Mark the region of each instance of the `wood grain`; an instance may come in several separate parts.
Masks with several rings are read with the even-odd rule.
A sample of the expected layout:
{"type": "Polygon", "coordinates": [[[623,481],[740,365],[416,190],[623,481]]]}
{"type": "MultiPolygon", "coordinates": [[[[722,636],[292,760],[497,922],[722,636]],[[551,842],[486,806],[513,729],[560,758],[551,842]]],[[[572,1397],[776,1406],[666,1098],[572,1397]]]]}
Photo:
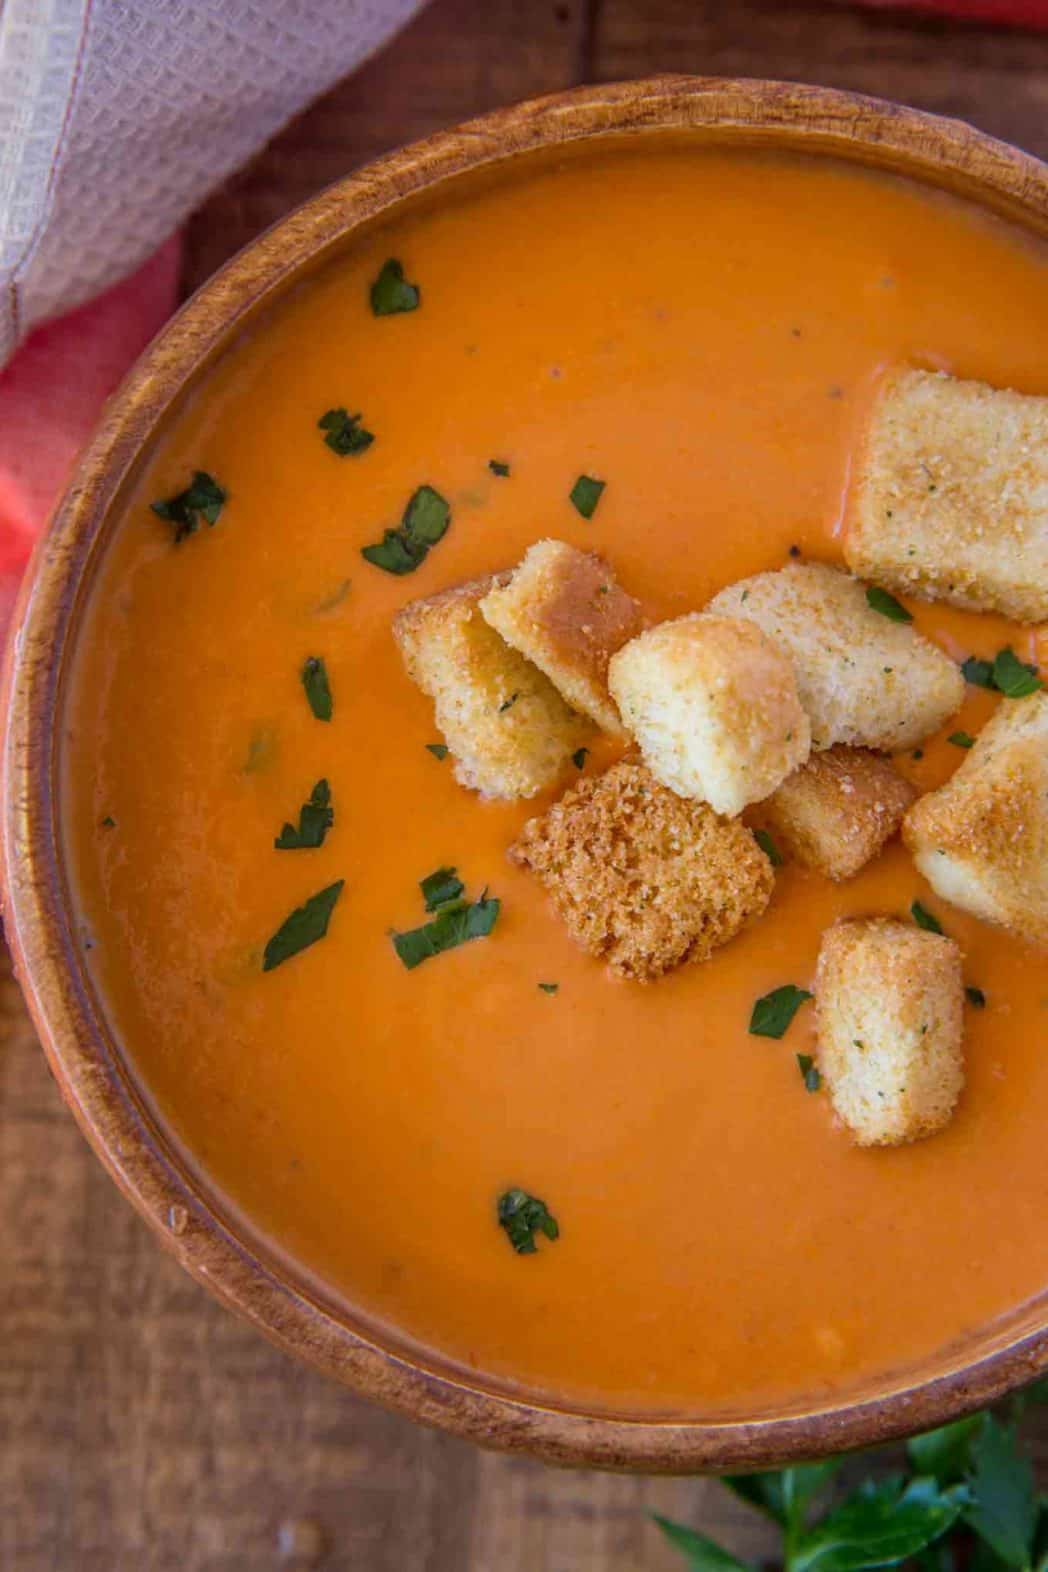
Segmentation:
{"type": "MultiPolygon", "coordinates": [[[[87,1151],[51,1081],[8,972],[0,980],[0,1563],[5,1572],[248,1572],[315,1566],[369,1572],[665,1572],[682,1566],[646,1521],[651,1507],[687,1518],[756,1558],[772,1548],[764,1527],[715,1484],[556,1472],[526,1461],[490,1456],[382,1413],[294,1364],[224,1312],[159,1249],[87,1151]]],[[[502,102],[573,83],[674,69],[798,78],[863,89],[957,115],[1048,154],[1048,38],[970,27],[951,29],[897,15],[864,16],[830,4],[787,5],[785,0],[572,0],[557,6],[522,0],[437,0],[390,48],[302,116],[197,215],[187,237],[186,281],[191,288],[259,229],[327,182],[379,151],[502,102]]],[[[1038,1459],[1048,1465],[1048,1428],[1039,1426],[1038,1459]]]]}

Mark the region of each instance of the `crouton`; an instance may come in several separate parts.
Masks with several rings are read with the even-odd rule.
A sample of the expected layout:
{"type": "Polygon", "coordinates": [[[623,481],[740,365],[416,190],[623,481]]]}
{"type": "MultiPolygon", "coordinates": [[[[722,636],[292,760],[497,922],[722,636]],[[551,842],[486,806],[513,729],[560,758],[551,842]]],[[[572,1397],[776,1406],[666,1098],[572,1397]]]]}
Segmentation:
{"type": "Polygon", "coordinates": [[[950,1120],[964,1084],[962,1045],[963,992],[961,953],[955,941],[892,919],[875,918],[843,921],[824,932],[816,969],[817,1063],[835,1111],[859,1146],[897,1145],[936,1133],[950,1120]]]}
{"type": "Polygon", "coordinates": [[[1017,700],[1004,699],[951,779],[941,788],[920,798],[906,815],[902,833],[920,872],[944,900],[1006,929],[1032,944],[1048,948],[1048,690],[1017,700]]]}
{"type": "Polygon", "coordinates": [[[811,722],[813,747],[821,750],[840,742],[885,751],[911,747],[935,731],[962,703],[964,685],[959,670],[944,653],[907,624],[891,620],[868,605],[865,586],[851,575],[824,564],[797,563],[731,585],[714,596],[706,611],[752,621],[783,647],[793,660],[799,696],[811,722]]]}
{"type": "Polygon", "coordinates": [[[533,871],[545,887],[574,941],[622,977],[647,982],[686,962],[702,962],[766,909],[775,879],[770,863],[742,823],[719,818],[708,805],[683,800],[656,781],[644,766],[623,761],[597,777],[583,779],[544,815],[528,822],[509,854],[514,862],[533,871]]]}
{"type": "Polygon", "coordinates": [[[531,546],[507,583],[495,586],[481,602],[481,613],[504,639],[542,670],[573,708],[593,719],[603,731],[621,736],[623,727],[606,683],[609,657],[642,629],[641,606],[619,586],[604,559],[557,540],[543,540],[531,546]]]}
{"type": "Polygon", "coordinates": [[[873,857],[899,828],[906,811],[918,793],[887,760],[868,751],[839,745],[808,758],[761,807],[761,817],[781,847],[799,862],[835,881],[850,879],[873,857]]]}
{"type": "Polygon", "coordinates": [[[924,371],[901,368],[886,378],[868,430],[844,552],[853,570],[897,590],[975,610],[996,611],[1021,621],[1048,620],[1048,400],[924,371]]]}
{"type": "Polygon", "coordinates": [[[810,752],[810,724],[799,700],[791,662],[758,628],[742,620],[693,614],[641,633],[611,659],[608,682],[626,725],[639,744],[645,762],[655,778],[682,796],[708,802],[719,814],[736,815],[746,805],[767,796],[810,752]]]}
{"type": "Polygon", "coordinates": [[[573,751],[592,737],[593,725],[570,709],[548,678],[518,652],[509,647],[480,614],[479,603],[498,580],[489,576],[407,604],[394,620],[394,635],[409,675],[434,702],[436,723],[455,759],[455,778],[484,797],[509,799],[532,796],[555,780],[573,751]]]}

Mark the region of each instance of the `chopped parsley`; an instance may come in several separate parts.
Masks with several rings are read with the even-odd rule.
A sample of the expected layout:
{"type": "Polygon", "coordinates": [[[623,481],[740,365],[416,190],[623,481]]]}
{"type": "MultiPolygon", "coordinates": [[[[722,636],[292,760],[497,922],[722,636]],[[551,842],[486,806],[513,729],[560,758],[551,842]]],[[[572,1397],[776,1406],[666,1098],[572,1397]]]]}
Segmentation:
{"type": "Polygon", "coordinates": [[[488,461],[488,468],[495,477],[505,478],[510,476],[511,472],[509,464],[503,461],[492,459],[488,461]]]}
{"type": "Polygon", "coordinates": [[[572,754],[572,761],[575,767],[581,771],[584,767],[590,750],[582,746],[572,754]]]}
{"type": "Polygon", "coordinates": [[[451,867],[442,867],[419,882],[427,913],[437,912],[450,904],[459,902],[464,893],[465,885],[456,877],[456,869],[451,867]]]}
{"type": "Polygon", "coordinates": [[[953,745],[963,749],[969,749],[974,746],[975,739],[970,734],[963,730],[959,730],[950,734],[947,740],[953,745]]]}
{"type": "Polygon", "coordinates": [[[116,821],[111,815],[107,814],[100,820],[100,826],[105,829],[112,829],[116,827],[116,821]]]}
{"type": "Polygon", "coordinates": [[[985,1008],[986,1004],[986,996],[983,990],[977,986],[969,985],[965,987],[965,994],[970,1004],[974,1007],[980,1009],[985,1008]]]}
{"type": "Polygon", "coordinates": [[[519,1188],[512,1188],[500,1195],[497,1202],[497,1222],[504,1230],[514,1250],[519,1254],[536,1253],[535,1234],[540,1233],[553,1242],[559,1237],[559,1226],[544,1201],[519,1188]]]}
{"type": "Polygon", "coordinates": [[[998,652],[992,662],[971,656],[961,664],[962,675],[969,684],[1000,692],[1006,696],[1015,699],[1027,696],[1041,689],[1044,685],[1036,665],[1022,662],[1011,647],[1007,646],[998,652]]]}
{"type": "Polygon", "coordinates": [[[518,700],[520,696],[519,691],[515,691],[505,700],[499,706],[499,714],[504,713],[510,709],[518,700]]]}
{"type": "Polygon", "coordinates": [[[372,311],[375,317],[413,311],[418,308],[421,298],[420,288],[405,279],[403,266],[399,260],[390,257],[383,265],[370,288],[370,302],[372,311]]]}
{"type": "Polygon", "coordinates": [[[449,750],[446,744],[442,743],[426,743],[425,747],[437,760],[442,762],[447,758],[449,750]]]}
{"type": "Polygon", "coordinates": [[[750,1034],[781,1040],[802,1003],[814,997],[810,991],[788,984],[779,987],[756,1001],[752,1011],[749,1027],[750,1034]]]}
{"type": "Polygon", "coordinates": [[[189,486],[169,499],[152,502],[151,507],[154,514],[174,526],[174,543],[178,543],[198,530],[202,518],[210,527],[215,525],[227,500],[227,494],[208,472],[196,471],[189,486]]]}
{"type": "Polygon", "coordinates": [[[820,1089],[822,1082],[820,1071],[816,1066],[812,1056],[798,1053],[795,1058],[806,1090],[810,1093],[816,1092],[820,1089]]]}
{"type": "Polygon", "coordinates": [[[867,605],[873,610],[895,622],[902,623],[909,623],[913,621],[913,616],[895,597],[881,587],[875,585],[867,587],[866,594],[867,605]]]}
{"type": "Polygon", "coordinates": [[[344,886],[344,880],[338,880],[311,897],[301,906],[293,910],[270,939],[265,947],[262,970],[267,972],[312,945],[326,935],[333,910],[344,886]]]}
{"type": "Polygon", "coordinates": [[[373,442],[375,437],[360,424],[362,417],[360,413],[350,415],[344,407],[329,409],[318,421],[318,428],[325,433],[323,440],[332,451],[341,457],[362,454],[373,442]]]}
{"type": "Polygon", "coordinates": [[[914,900],[911,905],[911,914],[916,925],[923,930],[941,936],[944,932],[941,924],[935,915],[931,912],[918,900],[914,900]]]}
{"type": "Polygon", "coordinates": [[[579,514],[588,521],[592,517],[607,483],[584,474],[578,476],[569,495],[569,500],[579,514]]]}
{"type": "Polygon", "coordinates": [[[966,659],[961,666],[962,675],[967,683],[987,689],[993,689],[994,685],[993,663],[973,656],[966,659]]]}
{"type": "Polygon", "coordinates": [[[314,785],[308,801],[301,806],[297,828],[290,823],[285,823],[279,835],[274,842],[274,847],[281,850],[318,848],[322,845],[328,829],[332,827],[334,819],[330,788],[326,779],[321,779],[314,785]]]}
{"type": "Polygon", "coordinates": [[[765,853],[774,869],[783,865],[784,859],[770,833],[764,829],[756,829],[753,833],[758,844],[765,853]]]}
{"type": "Polygon", "coordinates": [[[556,995],[559,989],[559,984],[555,982],[539,982],[537,986],[540,991],[548,995],[556,995]]]}
{"type": "Polygon", "coordinates": [[[382,542],[362,548],[362,556],[373,565],[394,575],[402,575],[412,572],[421,565],[430,550],[445,534],[451,520],[450,506],[441,494],[425,483],[413,493],[407,504],[399,527],[385,530],[382,542]]]}
{"type": "Polygon", "coordinates": [[[333,710],[333,700],[328,675],[323,658],[311,656],[304,661],[300,676],[309,706],[315,718],[328,723],[332,718],[333,710]]]}

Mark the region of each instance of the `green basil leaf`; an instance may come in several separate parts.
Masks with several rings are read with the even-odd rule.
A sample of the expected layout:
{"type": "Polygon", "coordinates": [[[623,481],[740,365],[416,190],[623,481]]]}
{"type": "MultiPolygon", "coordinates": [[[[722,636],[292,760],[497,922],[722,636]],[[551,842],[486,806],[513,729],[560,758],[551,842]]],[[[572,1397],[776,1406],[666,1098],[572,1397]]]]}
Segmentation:
{"type": "Polygon", "coordinates": [[[333,910],[344,886],[344,880],[339,880],[312,896],[289,915],[266,944],[263,960],[263,971],[267,972],[312,945],[326,935],[333,910]]]}
{"type": "Polygon", "coordinates": [[[355,456],[364,452],[374,441],[374,435],[361,426],[361,413],[350,415],[344,406],[327,411],[318,422],[318,428],[325,432],[324,439],[327,446],[339,456],[355,456]]]}
{"type": "Polygon", "coordinates": [[[966,1523],[1010,1566],[1021,1569],[1029,1568],[1039,1509],[1031,1461],[1019,1452],[1014,1429],[986,1416],[972,1444],[970,1481],[972,1501],[966,1513],[966,1523]]]}
{"type": "Polygon", "coordinates": [[[391,258],[385,262],[370,289],[370,304],[374,315],[381,316],[413,311],[420,305],[421,295],[419,287],[405,279],[403,266],[399,260],[391,258]]]}
{"type": "Polygon", "coordinates": [[[1010,646],[998,651],[993,664],[993,681],[997,689],[1009,698],[1018,699],[1040,690],[1043,685],[1036,666],[1021,662],[1010,646]]]}
{"type": "Polygon", "coordinates": [[[934,1477],[942,1485],[951,1484],[961,1479],[968,1470],[972,1442],[983,1422],[983,1414],[976,1414],[923,1434],[912,1437],[906,1444],[907,1455],[914,1471],[921,1475],[934,1477]]]}
{"type": "Polygon", "coordinates": [[[544,1201],[519,1188],[512,1188],[499,1195],[496,1208],[497,1221],[506,1233],[510,1243],[518,1254],[536,1254],[535,1234],[540,1232],[552,1242],[559,1238],[559,1226],[544,1201]]]}
{"type": "Polygon", "coordinates": [[[859,1572],[863,1569],[892,1566],[918,1554],[952,1527],[967,1502],[968,1494],[963,1484],[941,1491],[933,1479],[913,1479],[900,1494],[900,1481],[896,1478],[859,1490],[802,1536],[790,1557],[790,1572],[859,1572]]]}
{"type": "Polygon", "coordinates": [[[227,500],[227,494],[208,472],[196,471],[189,486],[170,498],[153,502],[150,507],[156,515],[175,526],[174,540],[176,544],[198,530],[201,518],[211,527],[216,523],[227,500]]]}
{"type": "Polygon", "coordinates": [[[457,947],[473,939],[490,935],[499,914],[500,904],[498,899],[488,897],[485,892],[477,902],[443,909],[429,922],[413,930],[393,934],[393,942],[397,955],[408,970],[413,969],[428,959],[457,947]]]}
{"type": "Polygon", "coordinates": [[[944,932],[943,927],[936,916],[931,912],[918,900],[914,900],[911,905],[911,914],[916,925],[923,930],[941,936],[944,932]]]}
{"type": "Polygon", "coordinates": [[[586,475],[579,475],[569,495],[569,500],[579,514],[588,521],[592,517],[607,483],[586,475]]]}
{"type": "Polygon", "coordinates": [[[334,819],[330,788],[326,779],[322,779],[314,785],[309,800],[300,808],[298,828],[287,822],[274,843],[275,849],[313,849],[322,845],[328,829],[332,827],[334,819]]]}
{"type": "Polygon", "coordinates": [[[399,576],[414,572],[427,555],[427,548],[410,540],[401,529],[386,529],[382,542],[362,548],[361,554],[365,560],[384,571],[399,576]]]}
{"type": "Polygon", "coordinates": [[[784,859],[770,833],[764,829],[756,829],[753,833],[758,844],[765,853],[774,869],[784,865],[784,859]]]}
{"type": "Polygon", "coordinates": [[[994,686],[993,663],[973,656],[966,659],[961,666],[962,675],[968,684],[991,690],[994,686]]]}
{"type": "Polygon", "coordinates": [[[651,1516],[670,1544],[689,1557],[690,1572],[752,1572],[749,1564],[739,1560],[714,1541],[697,1531],[654,1512],[651,1516]]]}
{"type": "Polygon", "coordinates": [[[427,548],[437,543],[447,531],[451,516],[450,507],[445,498],[430,485],[425,484],[416,489],[406,505],[402,520],[402,527],[411,541],[427,548]]]}
{"type": "Polygon", "coordinates": [[[465,885],[456,877],[456,870],[451,867],[442,867],[420,881],[420,888],[427,912],[434,912],[453,902],[457,902],[464,893],[465,885]]]}
{"type": "Polygon", "coordinates": [[[894,596],[879,586],[869,586],[866,591],[866,601],[871,609],[897,623],[911,623],[914,617],[894,596]]]}
{"type": "Polygon", "coordinates": [[[787,983],[755,1001],[748,1030],[752,1034],[781,1040],[801,1004],[814,996],[808,991],[787,983]]]}
{"type": "Polygon", "coordinates": [[[330,722],[333,714],[333,700],[328,675],[323,658],[311,656],[304,661],[300,676],[309,706],[315,718],[321,721],[330,722]]]}

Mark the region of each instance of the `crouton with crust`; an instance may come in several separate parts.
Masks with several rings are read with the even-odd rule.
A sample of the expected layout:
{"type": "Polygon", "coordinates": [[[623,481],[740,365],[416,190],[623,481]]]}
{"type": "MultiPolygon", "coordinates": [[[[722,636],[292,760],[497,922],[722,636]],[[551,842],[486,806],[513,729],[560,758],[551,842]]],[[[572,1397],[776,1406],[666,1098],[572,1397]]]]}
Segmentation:
{"type": "Polygon", "coordinates": [[[800,700],[811,721],[813,747],[822,750],[839,742],[886,752],[913,746],[934,732],[961,704],[965,687],[959,669],[941,650],[905,623],[894,621],[869,606],[865,584],[844,571],[820,563],[792,563],[780,570],[763,573],[725,588],[710,601],[706,612],[752,621],[785,650],[793,661],[800,700]]]}
{"type": "Polygon", "coordinates": [[[1035,946],[1048,947],[1048,690],[1018,699],[1004,699],[951,779],[943,787],[920,798],[906,815],[902,833],[920,871],[942,899],[1006,929],[1035,946]]]}
{"type": "Polygon", "coordinates": [[[962,956],[956,941],[893,919],[869,918],[841,922],[824,932],[816,969],[817,1065],[836,1113],[860,1146],[897,1145],[931,1135],[949,1122],[964,1085],[962,1044],[963,1012],[962,956]]]}
{"type": "Polygon", "coordinates": [[[784,781],[761,807],[761,818],[781,848],[797,861],[836,882],[852,878],[900,828],[905,813],[918,793],[886,759],[866,750],[838,745],[813,755],[784,781]]]}
{"type": "Polygon", "coordinates": [[[791,660],[756,627],[747,621],[698,613],[659,625],[637,636],[611,659],[608,682],[627,728],[632,733],[653,776],[681,796],[708,802],[719,814],[736,815],[748,804],[768,796],[810,753],[811,729],[799,698],[791,660]]]}
{"type": "Polygon", "coordinates": [[[742,823],[718,817],[707,804],[683,800],[658,782],[644,766],[623,761],[597,777],[583,779],[545,814],[528,822],[509,854],[513,862],[532,871],[545,887],[574,941],[622,977],[647,982],[686,962],[701,962],[765,910],[775,881],[770,862],[742,823]]]}
{"type": "Polygon", "coordinates": [[[592,737],[593,725],[570,708],[547,677],[502,639],[480,613],[479,603],[499,580],[488,576],[407,604],[394,619],[394,635],[410,677],[434,701],[436,724],[454,757],[456,779],[485,797],[509,799],[531,797],[555,780],[573,752],[592,737]]]}
{"type": "Polygon", "coordinates": [[[621,736],[622,724],[606,683],[609,657],[642,629],[641,606],[620,586],[608,564],[599,556],[555,540],[542,540],[531,546],[507,582],[496,585],[481,602],[481,613],[506,641],[545,673],[573,708],[593,719],[603,731],[621,736]]]}
{"type": "Polygon", "coordinates": [[[1048,620],[1048,400],[935,373],[903,367],[885,378],[868,429],[844,551],[851,569],[899,591],[1030,622],[1048,620]]]}

